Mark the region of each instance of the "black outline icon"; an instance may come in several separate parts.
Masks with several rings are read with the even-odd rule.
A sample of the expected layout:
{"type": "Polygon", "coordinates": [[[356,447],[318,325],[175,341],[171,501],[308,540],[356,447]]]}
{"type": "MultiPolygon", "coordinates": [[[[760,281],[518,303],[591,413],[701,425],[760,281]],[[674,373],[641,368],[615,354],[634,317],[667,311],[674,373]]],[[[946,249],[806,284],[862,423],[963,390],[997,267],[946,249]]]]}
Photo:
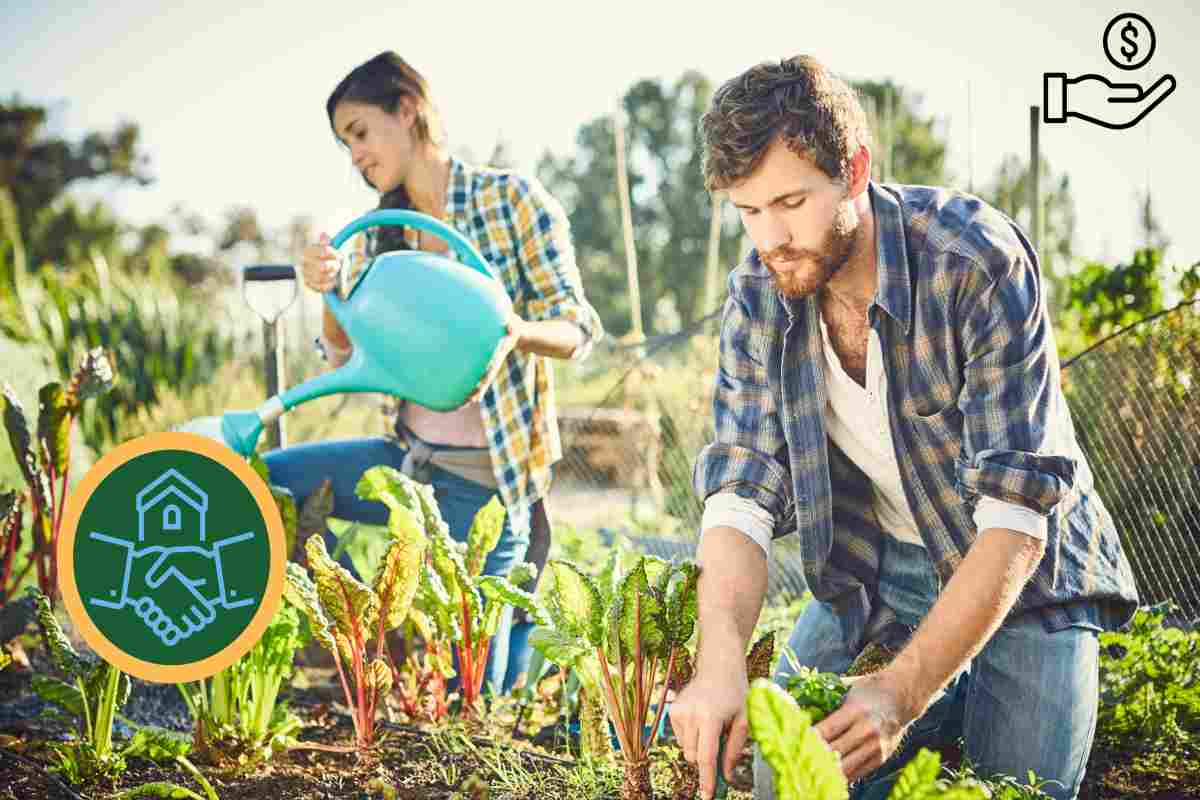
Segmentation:
{"type": "Polygon", "coordinates": [[[1154,29],[1146,18],[1138,13],[1127,12],[1115,16],[1107,25],[1102,35],[1101,44],[1106,57],[1115,66],[1124,70],[1138,69],[1148,63],[1155,51],[1156,45],[1156,35],[1154,29]],[[1108,48],[1108,36],[1113,27],[1119,22],[1127,19],[1131,19],[1139,21],[1145,26],[1150,38],[1148,54],[1135,64],[1120,64],[1108,48]]]}

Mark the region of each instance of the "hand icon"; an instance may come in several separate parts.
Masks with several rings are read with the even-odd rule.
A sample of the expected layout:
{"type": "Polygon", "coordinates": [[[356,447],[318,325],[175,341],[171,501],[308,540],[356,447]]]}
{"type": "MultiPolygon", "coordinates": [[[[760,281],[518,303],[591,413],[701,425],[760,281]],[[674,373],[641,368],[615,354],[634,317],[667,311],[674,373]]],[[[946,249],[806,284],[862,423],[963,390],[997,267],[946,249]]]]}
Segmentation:
{"type": "Polygon", "coordinates": [[[165,645],[172,647],[180,641],[203,629],[217,617],[214,609],[197,588],[197,581],[186,578],[174,564],[164,569],[159,566],[170,555],[168,551],[157,555],[157,560],[147,573],[146,582],[149,589],[139,596],[130,598],[130,603],[137,614],[165,645]],[[149,580],[152,573],[156,578],[156,583],[149,580]]]}
{"type": "Polygon", "coordinates": [[[1117,130],[1133,127],[1175,90],[1176,82],[1172,75],[1164,75],[1148,90],[1135,83],[1113,83],[1103,76],[1091,74],[1069,79],[1065,73],[1044,73],[1044,121],[1048,123],[1064,123],[1071,117],[1076,117],[1106,128],[1117,130]]]}

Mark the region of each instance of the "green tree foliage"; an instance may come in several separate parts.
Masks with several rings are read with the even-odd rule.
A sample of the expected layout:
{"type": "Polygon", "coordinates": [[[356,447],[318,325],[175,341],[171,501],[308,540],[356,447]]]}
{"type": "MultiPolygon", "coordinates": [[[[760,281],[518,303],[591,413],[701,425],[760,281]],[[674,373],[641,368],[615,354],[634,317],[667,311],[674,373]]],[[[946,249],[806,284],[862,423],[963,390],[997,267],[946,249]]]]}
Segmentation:
{"type": "Polygon", "coordinates": [[[99,178],[109,178],[141,185],[149,185],[148,158],[141,148],[139,127],[133,122],[120,123],[111,133],[91,132],[74,142],[46,131],[48,114],[46,107],[14,98],[0,104],[0,184],[11,192],[18,210],[17,218],[20,229],[26,233],[33,264],[62,258],[68,247],[83,246],[108,230],[112,223],[101,211],[55,210],[64,193],[74,185],[99,178]]]}
{"type": "Polygon", "coordinates": [[[945,163],[947,145],[937,131],[938,121],[921,113],[922,96],[891,81],[865,81],[850,82],[858,94],[867,115],[873,138],[874,178],[886,182],[938,186],[949,184],[951,178],[945,163]]]}
{"type": "MultiPolygon", "coordinates": [[[[698,125],[716,87],[700,72],[689,71],[674,81],[643,79],[630,86],[619,104],[626,117],[627,164],[643,314],[648,334],[679,323],[686,325],[714,309],[704,308],[705,268],[712,208],[702,177],[698,125]]],[[[568,211],[577,253],[591,299],[609,330],[619,334],[630,328],[630,313],[620,206],[618,200],[613,120],[608,113],[586,122],[577,133],[575,153],[567,156],[543,155],[537,173],[568,211]]],[[[884,169],[887,154],[887,178],[899,182],[931,184],[945,183],[945,143],[937,136],[935,120],[919,113],[920,96],[889,82],[854,83],[877,126],[876,163],[884,169]]],[[[740,257],[741,229],[729,210],[721,228],[718,263],[727,271],[740,257]]]]}

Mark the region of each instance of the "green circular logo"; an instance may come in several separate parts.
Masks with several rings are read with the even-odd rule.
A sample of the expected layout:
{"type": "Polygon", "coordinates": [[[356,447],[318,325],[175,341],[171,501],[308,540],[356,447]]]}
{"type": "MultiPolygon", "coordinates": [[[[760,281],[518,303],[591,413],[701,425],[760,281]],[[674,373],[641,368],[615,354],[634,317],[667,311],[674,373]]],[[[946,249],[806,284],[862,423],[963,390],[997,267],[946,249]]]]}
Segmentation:
{"type": "Polygon", "coordinates": [[[234,451],[193,434],[173,433],[146,436],[117,448],[91,470],[72,496],[59,547],[64,602],[84,637],[100,654],[126,671],[149,680],[194,680],[217,672],[249,650],[277,608],[282,594],[283,538],[282,522],[265,484],[234,451]]]}

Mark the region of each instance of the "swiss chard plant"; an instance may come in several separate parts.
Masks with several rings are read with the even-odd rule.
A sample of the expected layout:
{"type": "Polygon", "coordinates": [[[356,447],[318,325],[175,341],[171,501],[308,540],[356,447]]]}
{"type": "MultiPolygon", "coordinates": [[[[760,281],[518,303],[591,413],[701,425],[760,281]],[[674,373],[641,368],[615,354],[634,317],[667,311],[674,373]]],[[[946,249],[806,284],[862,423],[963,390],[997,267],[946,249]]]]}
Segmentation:
{"type": "Polygon", "coordinates": [[[686,646],[693,633],[696,621],[698,568],[693,563],[673,564],[651,556],[643,556],[622,576],[617,558],[611,558],[597,579],[568,562],[550,561],[546,602],[529,607],[540,624],[530,640],[550,660],[580,672],[583,690],[597,690],[615,730],[625,767],[622,796],[626,800],[651,797],[649,750],[653,747],[666,707],[666,695],[676,663],[686,655],[686,646]]]}
{"type": "Polygon", "coordinates": [[[490,642],[499,627],[505,606],[531,607],[533,596],[518,587],[533,576],[532,565],[518,564],[506,576],[482,574],[487,555],[496,547],[503,529],[505,509],[495,497],[476,514],[464,544],[454,541],[442,517],[430,486],[411,482],[413,496],[423,517],[424,529],[429,542],[429,557],[417,595],[415,618],[421,619],[438,662],[443,665],[446,652],[452,649],[457,662],[461,714],[471,719],[479,714],[490,642]]]}
{"type": "Polygon", "coordinates": [[[65,680],[45,675],[34,675],[32,687],[39,696],[64,710],[77,729],[75,741],[54,747],[58,761],[56,768],[71,782],[76,783],[102,776],[114,777],[125,769],[124,759],[113,743],[113,723],[117,712],[128,699],[131,689],[130,679],[116,667],[99,659],[85,657],[76,652],[56,618],[46,595],[31,586],[29,590],[37,605],[36,618],[53,664],[65,680]]]}
{"type": "Polygon", "coordinates": [[[38,587],[53,603],[58,594],[57,545],[69,483],[71,455],[70,437],[73,424],[86,400],[103,394],[112,388],[114,377],[107,357],[99,347],[86,353],[67,385],[56,382],[46,383],[39,391],[39,412],[35,431],[31,431],[27,417],[12,386],[3,385],[3,417],[11,448],[27,488],[22,494],[0,495],[0,605],[4,604],[22,583],[31,570],[35,570],[38,587]],[[15,563],[24,527],[24,508],[27,501],[29,507],[31,544],[26,564],[18,570],[15,563]]]}
{"type": "Polygon", "coordinates": [[[422,507],[416,497],[420,486],[390,467],[379,466],[365,471],[355,490],[361,498],[383,502],[388,508],[388,544],[371,585],[361,582],[328,555],[322,535],[312,534],[305,543],[308,570],[293,562],[288,564],[284,590],[287,600],[306,614],[314,638],[333,654],[347,705],[351,710],[355,733],[354,749],[362,755],[375,743],[375,719],[377,710],[392,687],[392,672],[385,655],[385,633],[399,626],[408,616],[420,578],[427,542],[420,517],[413,509],[422,507]],[[369,642],[374,641],[374,655],[368,653],[369,642]]]}
{"type": "Polygon", "coordinates": [[[410,649],[401,665],[393,665],[394,696],[402,713],[411,721],[438,723],[449,715],[448,681],[455,675],[449,647],[437,633],[431,619],[418,609],[413,608],[405,625],[406,633],[405,641],[411,644],[419,637],[424,646],[422,650],[410,649]]]}
{"type": "Polygon", "coordinates": [[[187,704],[194,723],[193,740],[197,751],[208,763],[219,764],[229,761],[246,764],[270,758],[272,754],[293,744],[292,736],[301,726],[301,721],[277,698],[283,682],[291,676],[295,651],[305,643],[300,629],[300,619],[295,609],[285,604],[279,610],[253,648],[238,661],[206,680],[177,685],[187,704]]]}

